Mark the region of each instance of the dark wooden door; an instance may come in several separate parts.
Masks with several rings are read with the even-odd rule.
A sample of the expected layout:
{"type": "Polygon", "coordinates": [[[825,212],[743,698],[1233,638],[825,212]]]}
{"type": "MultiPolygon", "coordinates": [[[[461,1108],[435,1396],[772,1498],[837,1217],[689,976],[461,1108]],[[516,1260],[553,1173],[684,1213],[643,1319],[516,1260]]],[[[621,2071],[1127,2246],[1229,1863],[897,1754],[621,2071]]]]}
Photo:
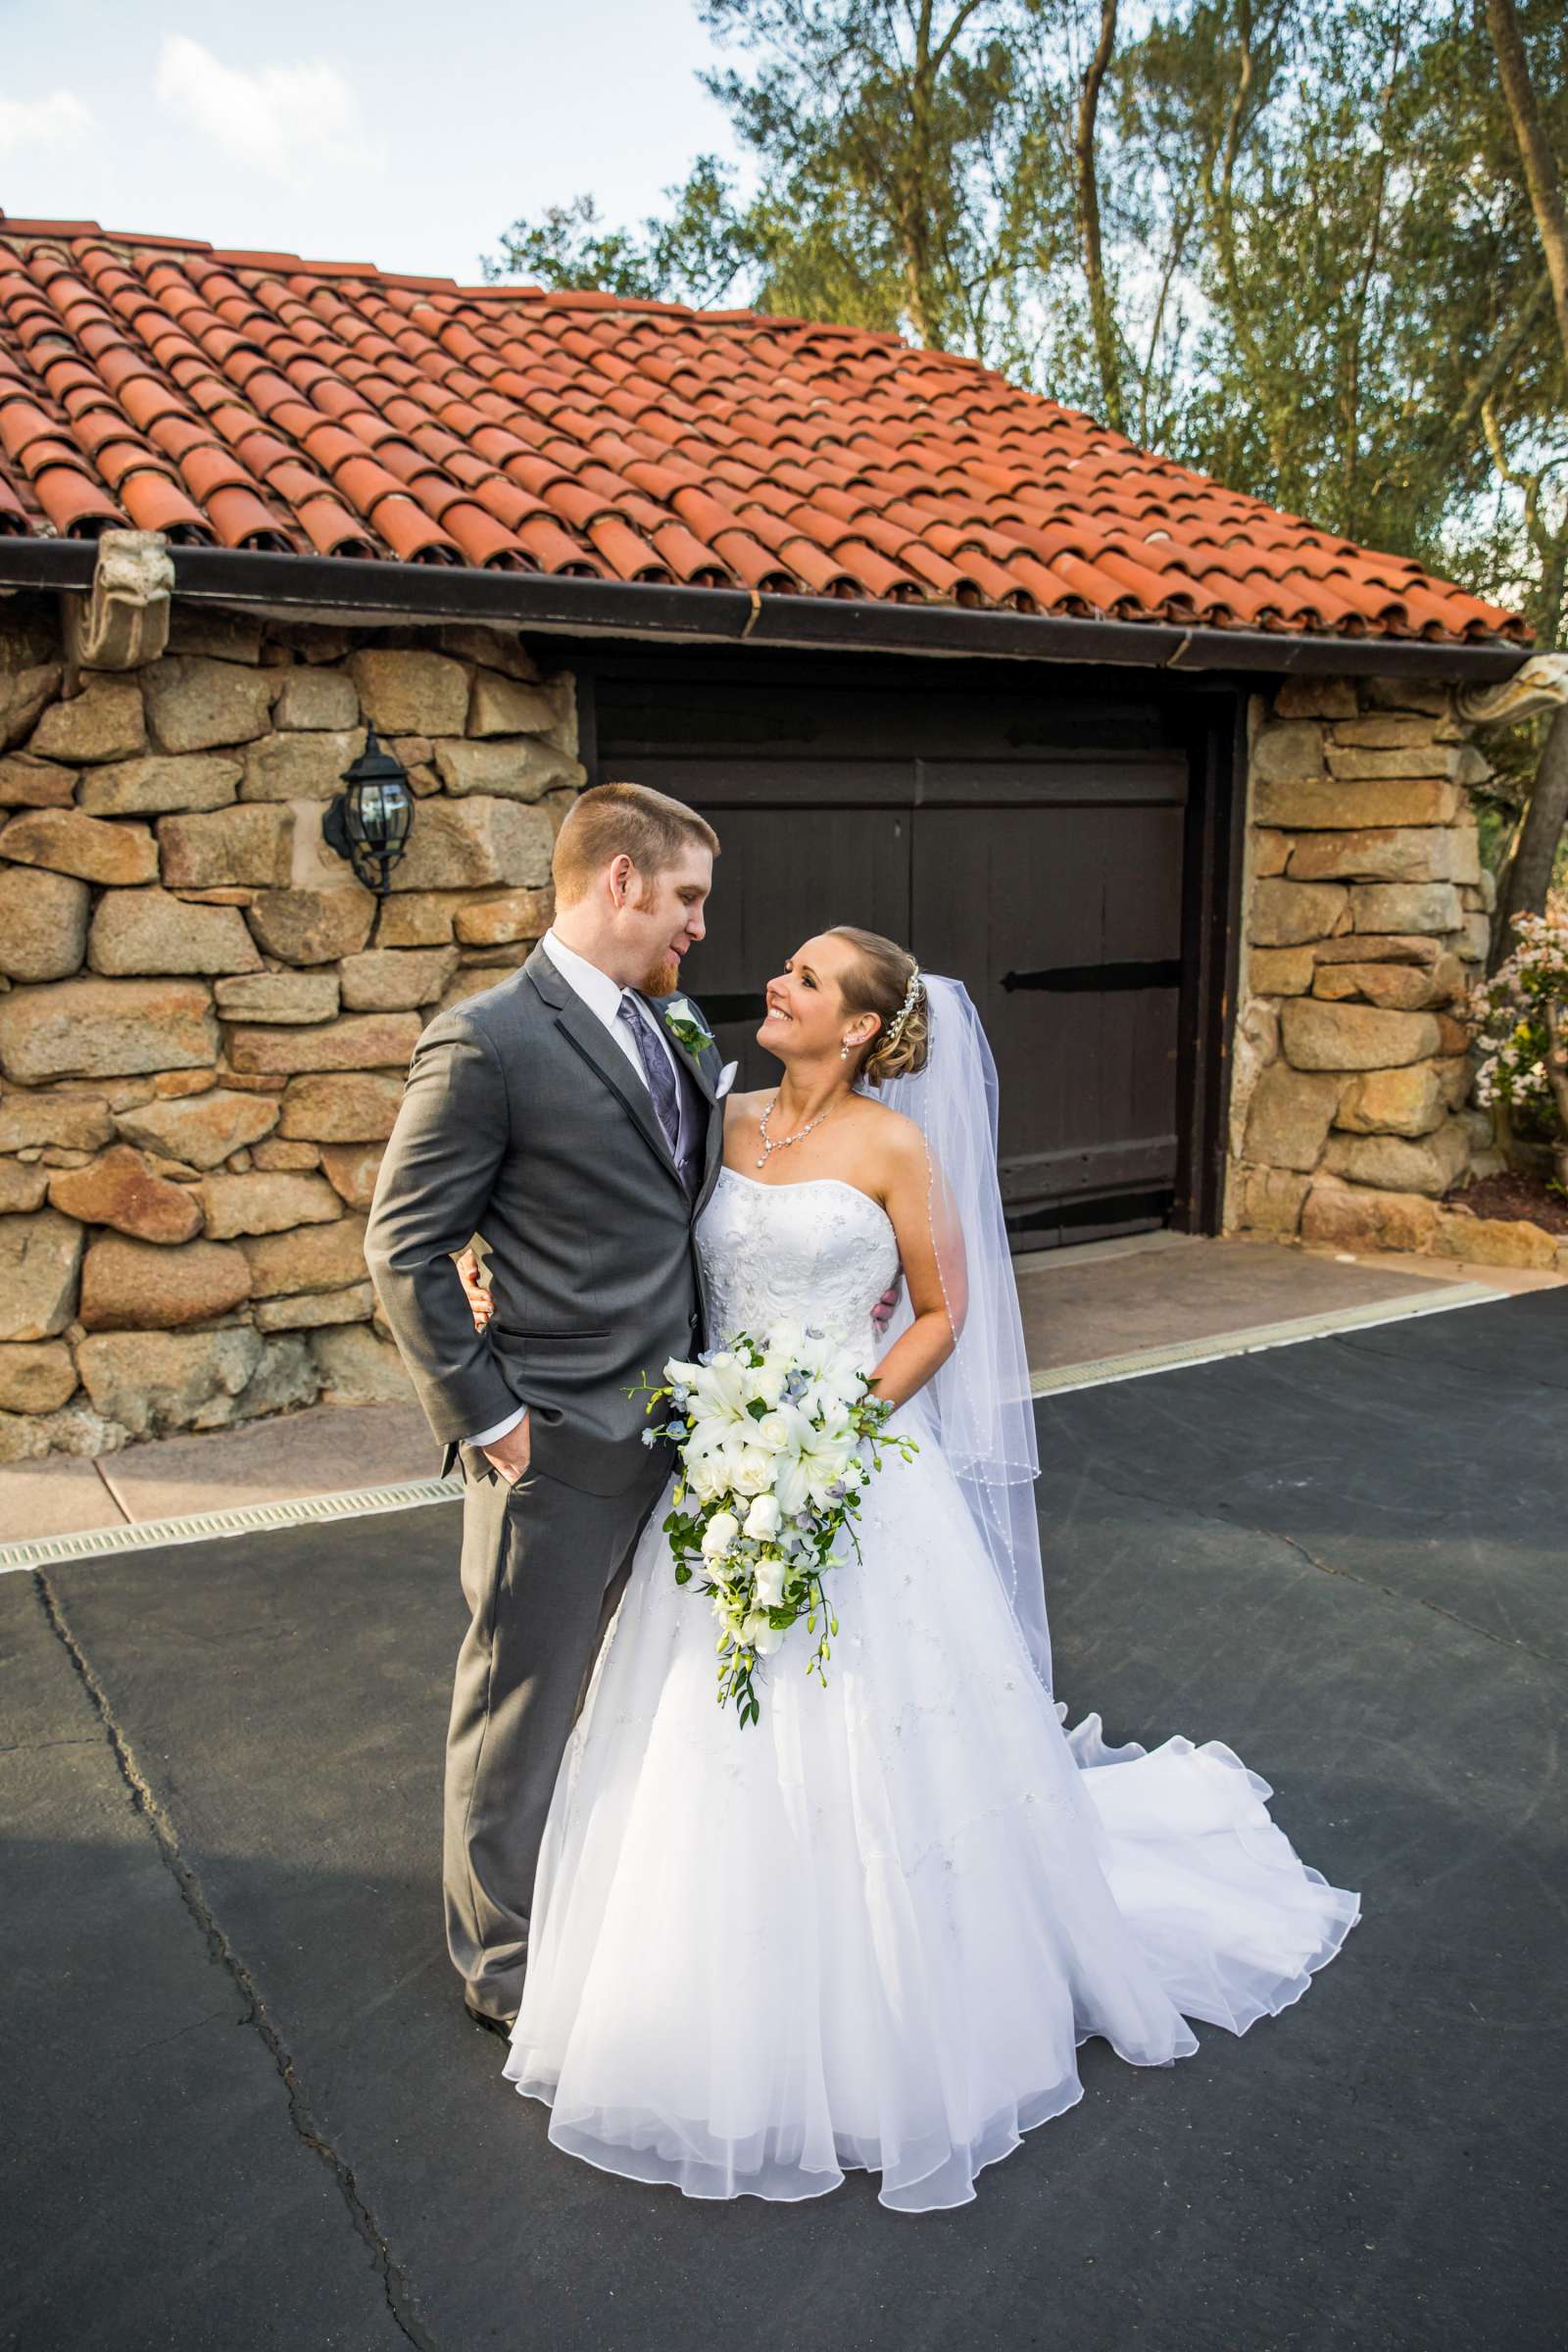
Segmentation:
{"type": "Polygon", "coordinates": [[[691,803],[713,823],[723,843],[716,886],[707,911],[708,937],[692,959],[692,987],[711,1022],[725,1058],[739,1058],[738,1086],[761,1087],[777,1075],[777,1065],[754,1042],[764,1012],[764,985],[808,937],[837,921],[855,921],[902,940],[907,933],[910,913],[910,826],[907,807],[854,804],[854,773],[831,764],[810,774],[779,763],[739,760],[701,772],[690,762],[644,759],[638,764],[638,779],[691,803]]]}
{"type": "Polygon", "coordinates": [[[1061,1208],[1170,1196],[1177,1174],[1183,844],[1187,775],[1183,760],[1159,756],[1137,761],[919,762],[909,937],[922,960],[962,980],[982,1016],[1002,1079],[999,1143],[1004,1200],[1020,1236],[1058,1226],[1061,1208]]]}
{"type": "Polygon", "coordinates": [[[846,681],[845,668],[794,690],[722,668],[683,680],[646,655],[629,674],[607,669],[595,679],[595,780],[629,776],[689,802],[712,821],[723,845],[705,943],[688,975],[744,1085],[767,1084],[777,1068],[754,1044],[765,982],[807,936],[840,921],[861,924],[904,941],[925,966],[962,979],[985,1023],[1001,1076],[1001,1176],[1016,1247],[1031,1248],[1193,1220],[1194,1101],[1211,1124],[1214,1088],[1195,1054],[1200,978],[1212,991],[1200,951],[1194,874],[1206,834],[1193,818],[1206,780],[1199,736],[1145,685],[1096,680],[1091,694],[1016,683],[1004,704],[965,682],[902,694],[846,681]]]}

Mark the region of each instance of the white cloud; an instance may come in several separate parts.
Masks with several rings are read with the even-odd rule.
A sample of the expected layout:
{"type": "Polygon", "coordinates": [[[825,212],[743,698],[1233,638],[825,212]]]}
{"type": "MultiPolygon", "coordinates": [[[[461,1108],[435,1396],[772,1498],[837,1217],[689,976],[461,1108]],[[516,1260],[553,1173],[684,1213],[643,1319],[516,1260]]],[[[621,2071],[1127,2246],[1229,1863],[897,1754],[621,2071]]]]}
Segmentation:
{"type": "Polygon", "coordinates": [[[34,100],[17,100],[0,97],[0,155],[27,146],[59,146],[78,139],[91,127],[93,119],[89,109],[73,93],[63,88],[34,100]]]}
{"type": "Polygon", "coordinates": [[[334,166],[374,162],[352,88],[335,67],[320,58],[292,65],[269,65],[250,72],[228,67],[193,38],[168,34],[161,49],[156,85],[160,100],[229,154],[280,178],[291,176],[301,162],[329,159],[334,166]]]}

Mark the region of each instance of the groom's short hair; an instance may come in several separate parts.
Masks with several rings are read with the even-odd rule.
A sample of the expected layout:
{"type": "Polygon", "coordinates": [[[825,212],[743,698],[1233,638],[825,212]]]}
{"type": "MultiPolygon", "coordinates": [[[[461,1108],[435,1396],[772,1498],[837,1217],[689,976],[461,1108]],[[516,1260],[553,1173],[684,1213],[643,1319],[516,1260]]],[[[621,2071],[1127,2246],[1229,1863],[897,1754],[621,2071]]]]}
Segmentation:
{"type": "Polygon", "coordinates": [[[623,781],[593,786],[580,794],[564,820],[553,854],[553,877],[558,905],[569,905],[587,892],[596,876],[617,856],[626,855],[641,876],[649,880],[677,862],[684,850],[701,846],[716,857],[720,845],[714,829],[689,806],[651,788],[623,781]]]}

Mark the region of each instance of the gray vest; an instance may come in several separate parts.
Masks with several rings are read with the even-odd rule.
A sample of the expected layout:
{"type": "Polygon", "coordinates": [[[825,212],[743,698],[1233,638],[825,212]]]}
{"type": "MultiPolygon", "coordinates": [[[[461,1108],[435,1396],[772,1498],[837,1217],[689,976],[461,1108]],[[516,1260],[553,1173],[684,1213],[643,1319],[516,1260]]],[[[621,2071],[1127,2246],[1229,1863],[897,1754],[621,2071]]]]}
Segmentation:
{"type": "MultiPolygon", "coordinates": [[[[677,1050],[675,1055],[680,1125],[675,1158],[688,1197],[695,1202],[702,1186],[706,1165],[709,1108],[685,1055],[677,1050]]],[[[660,1017],[656,1005],[653,1017],[660,1017]]]]}

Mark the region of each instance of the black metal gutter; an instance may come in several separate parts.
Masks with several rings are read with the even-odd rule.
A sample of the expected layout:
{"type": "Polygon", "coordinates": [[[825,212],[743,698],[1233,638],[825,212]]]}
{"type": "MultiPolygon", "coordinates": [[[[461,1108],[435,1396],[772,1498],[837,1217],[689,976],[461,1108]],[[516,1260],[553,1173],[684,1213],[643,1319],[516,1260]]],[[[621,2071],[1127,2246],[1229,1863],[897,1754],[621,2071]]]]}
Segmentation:
{"type": "MultiPolygon", "coordinates": [[[[1528,646],[1453,644],[1381,637],[1349,638],[1027,615],[991,610],[663,586],[514,571],[171,546],[176,594],[201,602],[371,626],[457,622],[595,636],[960,659],[977,658],[1135,666],[1164,670],[1444,677],[1479,682],[1508,678],[1531,654],[1528,646]]],[[[0,587],[87,591],[92,582],[96,549],[91,541],[0,537],[0,587]]]]}

